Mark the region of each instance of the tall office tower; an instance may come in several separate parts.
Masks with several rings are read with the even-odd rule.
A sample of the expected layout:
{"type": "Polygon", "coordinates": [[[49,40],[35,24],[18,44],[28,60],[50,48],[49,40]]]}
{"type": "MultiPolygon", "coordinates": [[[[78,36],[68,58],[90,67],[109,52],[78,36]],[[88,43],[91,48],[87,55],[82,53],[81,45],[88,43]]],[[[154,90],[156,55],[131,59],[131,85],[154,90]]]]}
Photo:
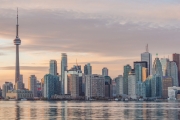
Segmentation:
{"type": "Polygon", "coordinates": [[[137,84],[136,90],[136,94],[138,98],[142,97],[145,98],[146,96],[146,87],[144,83],[145,82],[138,81],[137,84]]]}
{"type": "Polygon", "coordinates": [[[116,78],[115,77],[116,87],[116,94],[117,96],[122,95],[123,95],[123,77],[124,76],[120,75],[116,78]]]}
{"type": "Polygon", "coordinates": [[[151,75],[152,63],[152,57],[151,53],[148,52],[148,46],[147,44],[146,51],[147,52],[142,53],[141,56],[141,61],[146,61],[148,64],[148,75],[151,75]]]}
{"type": "Polygon", "coordinates": [[[105,97],[108,98],[112,97],[112,80],[110,76],[104,76],[105,80],[105,97]]]}
{"type": "Polygon", "coordinates": [[[162,93],[162,97],[165,99],[169,98],[168,97],[168,87],[172,87],[174,85],[172,84],[173,82],[171,77],[163,77],[162,88],[163,88],[162,93]]]}
{"type": "Polygon", "coordinates": [[[158,74],[154,74],[151,80],[151,97],[160,98],[162,98],[162,76],[158,74]]]}
{"type": "Polygon", "coordinates": [[[153,76],[151,75],[147,77],[146,81],[144,81],[144,82],[146,89],[146,96],[147,98],[151,97],[151,81],[153,78],[153,76]]]}
{"type": "Polygon", "coordinates": [[[35,75],[31,75],[29,78],[28,83],[28,88],[31,92],[32,90],[33,96],[33,97],[37,97],[37,79],[35,75]]]}
{"type": "Polygon", "coordinates": [[[140,63],[138,64],[136,64],[134,68],[135,72],[136,80],[136,84],[139,80],[141,83],[142,79],[142,67],[140,63]]]}
{"type": "Polygon", "coordinates": [[[108,70],[105,66],[102,70],[102,75],[104,76],[108,76],[108,70]]]}
{"type": "Polygon", "coordinates": [[[16,82],[15,85],[15,89],[18,90],[19,89],[20,90],[24,89],[24,85],[25,86],[23,82],[23,75],[20,75],[19,79],[20,80],[16,82]]]}
{"type": "Polygon", "coordinates": [[[53,75],[57,75],[57,61],[55,60],[50,60],[49,67],[49,74],[53,75]]]}
{"type": "Polygon", "coordinates": [[[87,63],[84,67],[84,74],[87,75],[91,75],[92,73],[92,66],[89,64],[91,63],[87,63]]]}
{"type": "Polygon", "coordinates": [[[176,64],[178,68],[178,82],[180,87],[180,54],[174,53],[173,56],[173,61],[177,63],[176,64]]]}
{"type": "Polygon", "coordinates": [[[64,88],[65,76],[65,72],[67,69],[67,54],[66,53],[62,53],[61,56],[61,94],[64,94],[64,88]]]}
{"type": "Polygon", "coordinates": [[[74,67],[69,70],[65,71],[65,78],[64,89],[65,87],[64,92],[65,94],[69,94],[74,98],[78,98],[79,96],[83,96],[82,85],[83,84],[82,77],[83,75],[81,70],[79,69],[74,69],[77,67],[74,67]]]}
{"type": "Polygon", "coordinates": [[[42,89],[41,82],[37,80],[36,87],[37,85],[37,97],[42,97],[42,89]]]}
{"type": "Polygon", "coordinates": [[[46,74],[44,77],[42,82],[44,82],[43,85],[43,94],[44,98],[51,99],[52,95],[56,95],[54,94],[59,95],[60,93],[60,82],[58,76],[53,75],[49,74],[46,74]]]}
{"type": "Polygon", "coordinates": [[[15,75],[15,83],[19,81],[20,73],[19,60],[19,46],[21,43],[21,41],[18,34],[18,26],[19,28],[18,21],[18,9],[17,12],[17,19],[16,32],[16,38],[14,40],[14,45],[16,45],[16,62],[15,75]]]}
{"type": "Polygon", "coordinates": [[[2,89],[2,97],[5,98],[6,98],[6,94],[9,90],[13,90],[13,84],[10,82],[5,82],[5,84],[3,84],[2,89]]]}
{"type": "Polygon", "coordinates": [[[161,58],[160,62],[161,62],[163,74],[163,76],[166,76],[167,74],[167,65],[169,61],[169,59],[167,58],[161,58]]]}
{"type": "Polygon", "coordinates": [[[158,57],[156,57],[153,64],[153,75],[157,74],[161,76],[163,76],[162,66],[160,61],[158,57]]]}
{"type": "Polygon", "coordinates": [[[178,82],[178,68],[175,62],[173,61],[169,61],[167,64],[167,76],[172,77],[173,82],[173,86],[174,86],[178,87],[179,83],[178,82]]]}
{"type": "Polygon", "coordinates": [[[86,81],[86,92],[85,96],[87,100],[88,100],[94,97],[105,97],[105,92],[104,87],[105,89],[105,83],[104,85],[105,80],[104,76],[95,74],[91,74],[93,75],[87,75],[85,76],[86,78],[85,77],[86,81]]]}
{"type": "Polygon", "coordinates": [[[136,76],[134,72],[130,72],[128,76],[128,97],[129,95],[132,99],[136,99],[137,97],[137,93],[136,80],[136,76]]]}
{"type": "Polygon", "coordinates": [[[124,94],[128,95],[128,77],[129,73],[131,70],[131,66],[129,65],[125,65],[127,66],[124,66],[123,80],[123,90],[124,94]]]}

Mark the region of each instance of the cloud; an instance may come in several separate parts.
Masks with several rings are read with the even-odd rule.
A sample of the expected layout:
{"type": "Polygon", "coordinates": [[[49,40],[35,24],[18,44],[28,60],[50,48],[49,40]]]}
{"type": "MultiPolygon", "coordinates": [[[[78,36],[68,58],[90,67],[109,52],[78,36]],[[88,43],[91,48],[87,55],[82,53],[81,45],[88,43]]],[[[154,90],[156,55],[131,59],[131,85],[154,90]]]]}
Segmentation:
{"type": "MultiPolygon", "coordinates": [[[[48,67],[42,66],[20,66],[20,69],[23,70],[27,70],[32,71],[30,70],[37,71],[44,71],[48,70],[48,67]]],[[[4,70],[15,70],[15,66],[4,66],[6,67],[1,67],[3,71],[4,70]]]]}

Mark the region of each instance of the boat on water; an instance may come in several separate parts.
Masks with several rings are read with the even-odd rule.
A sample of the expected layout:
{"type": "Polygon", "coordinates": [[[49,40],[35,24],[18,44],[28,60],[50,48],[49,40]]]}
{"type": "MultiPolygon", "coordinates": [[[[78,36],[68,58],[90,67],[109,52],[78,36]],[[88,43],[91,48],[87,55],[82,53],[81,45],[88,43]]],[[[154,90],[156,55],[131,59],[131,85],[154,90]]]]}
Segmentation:
{"type": "Polygon", "coordinates": [[[24,98],[22,99],[20,100],[22,101],[26,101],[28,100],[24,98]]]}

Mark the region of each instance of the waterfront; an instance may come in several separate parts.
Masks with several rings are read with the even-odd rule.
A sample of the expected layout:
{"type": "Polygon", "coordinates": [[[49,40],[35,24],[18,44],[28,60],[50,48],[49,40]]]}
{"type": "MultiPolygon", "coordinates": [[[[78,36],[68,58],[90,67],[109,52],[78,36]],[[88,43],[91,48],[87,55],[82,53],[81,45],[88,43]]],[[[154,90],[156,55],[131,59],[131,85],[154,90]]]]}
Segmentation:
{"type": "Polygon", "coordinates": [[[53,101],[0,101],[0,119],[20,119],[25,120],[32,119],[45,120],[54,119],[52,120],[59,119],[65,120],[76,119],[112,119],[110,120],[117,119],[125,119],[129,120],[133,119],[145,119],[172,120],[176,120],[180,119],[180,103],[178,102],[127,102],[117,101],[119,102],[113,101],[108,102],[96,101],[91,101],[93,102],[87,101],[53,101]]]}

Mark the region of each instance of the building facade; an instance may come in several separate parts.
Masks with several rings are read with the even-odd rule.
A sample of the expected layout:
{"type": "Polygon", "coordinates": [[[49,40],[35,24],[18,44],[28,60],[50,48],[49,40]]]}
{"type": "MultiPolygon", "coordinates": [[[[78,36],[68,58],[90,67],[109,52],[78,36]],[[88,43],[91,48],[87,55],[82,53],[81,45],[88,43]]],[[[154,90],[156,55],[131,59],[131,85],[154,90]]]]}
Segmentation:
{"type": "Polygon", "coordinates": [[[49,67],[49,74],[56,75],[57,75],[57,61],[55,60],[50,60],[49,67]]]}
{"type": "Polygon", "coordinates": [[[66,53],[62,53],[61,56],[61,94],[64,94],[64,88],[65,76],[65,72],[67,69],[67,54],[66,53]]]}
{"type": "Polygon", "coordinates": [[[163,82],[162,86],[163,90],[162,91],[162,97],[165,99],[169,98],[168,97],[168,87],[172,87],[173,83],[173,81],[171,77],[163,77],[163,81],[162,84],[163,82]]]}
{"type": "Polygon", "coordinates": [[[28,83],[28,88],[31,92],[32,90],[33,96],[33,97],[37,97],[37,79],[35,75],[31,75],[29,78],[28,83]]]}
{"type": "Polygon", "coordinates": [[[116,78],[115,77],[116,87],[116,94],[117,96],[122,95],[123,95],[123,77],[124,76],[120,75],[116,78]]]}
{"type": "Polygon", "coordinates": [[[105,66],[102,70],[102,75],[104,76],[108,76],[108,70],[105,66]]]}
{"type": "Polygon", "coordinates": [[[128,95],[128,77],[129,73],[131,70],[131,66],[129,65],[125,65],[127,66],[124,66],[123,80],[123,90],[124,94],[128,95]]]}
{"type": "Polygon", "coordinates": [[[179,85],[177,86],[180,86],[180,54],[175,53],[172,55],[173,59],[173,60],[176,64],[178,68],[178,83],[179,85]]]}
{"type": "Polygon", "coordinates": [[[87,75],[91,75],[92,73],[92,66],[89,64],[91,63],[87,63],[84,67],[84,74],[87,75]]]}
{"type": "Polygon", "coordinates": [[[156,57],[153,64],[153,75],[157,74],[161,76],[163,76],[162,66],[160,61],[158,57],[156,57]]]}
{"type": "Polygon", "coordinates": [[[25,99],[32,100],[34,98],[33,95],[32,91],[26,90],[9,90],[6,95],[6,98],[9,99],[17,99],[15,100],[25,99]]]}
{"type": "Polygon", "coordinates": [[[10,82],[5,82],[5,84],[3,84],[2,89],[2,96],[5,100],[6,97],[6,93],[10,90],[13,90],[13,84],[10,82]]]}
{"type": "Polygon", "coordinates": [[[131,73],[133,72],[129,73],[128,78],[128,96],[133,99],[137,99],[137,88],[136,83],[137,85],[136,78],[136,77],[135,73],[131,73]]]}
{"type": "Polygon", "coordinates": [[[151,75],[152,67],[152,57],[151,53],[150,53],[147,51],[141,54],[141,61],[146,61],[148,65],[148,75],[151,75]]]}
{"type": "Polygon", "coordinates": [[[86,92],[85,96],[87,100],[94,98],[101,97],[105,97],[105,80],[104,76],[95,74],[91,74],[93,75],[87,75],[85,76],[86,82],[86,92]]]}
{"type": "Polygon", "coordinates": [[[169,60],[168,58],[161,58],[160,63],[161,61],[162,68],[163,76],[167,76],[167,67],[169,60]]]}

